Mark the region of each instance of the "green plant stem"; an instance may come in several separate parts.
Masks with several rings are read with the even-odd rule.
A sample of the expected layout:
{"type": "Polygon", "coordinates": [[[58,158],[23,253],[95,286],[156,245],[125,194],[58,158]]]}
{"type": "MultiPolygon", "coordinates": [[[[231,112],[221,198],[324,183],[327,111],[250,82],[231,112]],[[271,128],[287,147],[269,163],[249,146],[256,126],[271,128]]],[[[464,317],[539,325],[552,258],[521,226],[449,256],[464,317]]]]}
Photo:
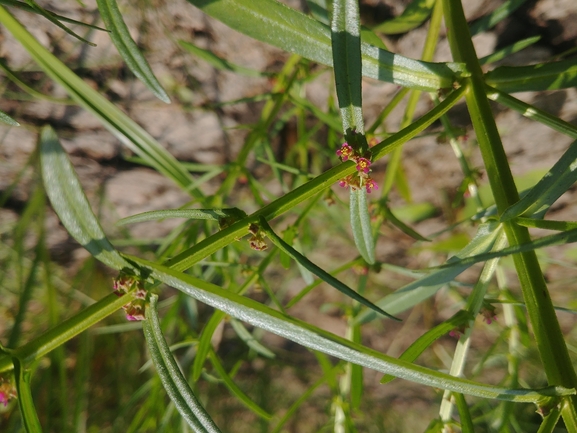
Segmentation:
{"type": "MultiPolygon", "coordinates": [[[[264,216],[267,221],[272,219],[293,208],[298,204],[325,190],[333,185],[340,179],[356,171],[355,163],[350,160],[334,167],[238,222],[200,242],[191,248],[180,253],[164,264],[178,271],[184,271],[211,254],[247,234],[249,224],[258,222],[259,216],[264,216]]],[[[373,147],[372,152],[373,160],[378,160],[402,145],[422,131],[442,115],[446,113],[465,93],[467,87],[463,86],[450,94],[438,106],[410,125],[373,147]]]]}
{"type": "MultiPolygon", "coordinates": [[[[133,296],[130,293],[121,297],[111,294],[90,306],[78,314],[62,322],[50,330],[28,343],[15,349],[11,352],[11,356],[19,358],[26,365],[30,362],[37,360],[102,320],[119,309],[124,305],[132,300],[133,296]]],[[[0,372],[11,370],[13,367],[11,357],[6,355],[0,356],[0,372]]]]}
{"type": "MultiPolygon", "coordinates": [[[[520,199],[515,186],[508,162],[487,97],[483,74],[470,37],[461,2],[454,0],[444,0],[445,18],[449,32],[449,41],[454,60],[464,62],[471,75],[468,81],[470,88],[466,95],[466,100],[499,214],[503,213],[508,207],[520,199]]],[[[513,256],[536,341],[547,377],[550,384],[576,388],[577,379],[538,260],[534,252],[524,252],[513,256]]],[[[531,241],[528,229],[509,223],[504,223],[504,227],[510,246],[516,246],[531,241]]],[[[563,417],[570,431],[577,431],[577,397],[570,397],[563,409],[563,417]]]]}

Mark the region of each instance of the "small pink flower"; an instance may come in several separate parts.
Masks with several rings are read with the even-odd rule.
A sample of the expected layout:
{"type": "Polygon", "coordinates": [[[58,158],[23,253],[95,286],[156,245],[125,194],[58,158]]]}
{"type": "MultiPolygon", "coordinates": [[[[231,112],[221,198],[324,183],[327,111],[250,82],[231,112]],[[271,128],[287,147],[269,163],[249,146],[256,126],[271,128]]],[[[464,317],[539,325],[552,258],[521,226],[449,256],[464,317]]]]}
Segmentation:
{"type": "Polygon", "coordinates": [[[357,164],[356,167],[357,171],[364,173],[369,173],[370,171],[371,162],[367,159],[361,157],[356,160],[357,164]]]}
{"type": "Polygon", "coordinates": [[[377,184],[371,177],[367,178],[364,185],[367,192],[367,193],[371,193],[373,189],[378,189],[378,185],[377,184]]]}
{"type": "Polygon", "coordinates": [[[5,393],[6,392],[0,391],[0,403],[4,405],[5,408],[9,400],[9,396],[5,393]]]}
{"type": "Polygon", "coordinates": [[[492,322],[497,320],[496,312],[495,311],[495,307],[489,304],[487,304],[487,306],[482,307],[479,313],[483,316],[485,322],[490,325],[492,322]]]}
{"type": "Polygon", "coordinates": [[[346,142],[344,143],[343,143],[340,149],[336,151],[336,154],[340,157],[343,162],[346,161],[354,156],[354,149],[346,142]]]}

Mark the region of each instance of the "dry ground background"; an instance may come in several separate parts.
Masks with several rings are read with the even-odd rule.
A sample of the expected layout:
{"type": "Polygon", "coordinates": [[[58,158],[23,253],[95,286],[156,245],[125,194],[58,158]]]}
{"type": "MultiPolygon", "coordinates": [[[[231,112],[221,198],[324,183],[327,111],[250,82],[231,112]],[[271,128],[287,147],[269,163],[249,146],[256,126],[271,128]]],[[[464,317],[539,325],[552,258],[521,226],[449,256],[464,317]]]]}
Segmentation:
{"type": "MultiPolygon", "coordinates": [[[[272,82],[265,77],[251,78],[217,70],[182,50],[175,41],[188,40],[240,65],[267,72],[279,71],[288,55],[232,31],[183,0],[120,1],[133,36],[141,46],[157,76],[170,93],[173,103],[167,106],[153,97],[127,70],[105,33],[93,32],[88,37],[98,45],[94,48],[82,45],[36,15],[13,11],[38,39],[132,117],[180,160],[205,164],[221,164],[234,159],[248,131],[240,126],[256,122],[262,103],[243,103],[211,109],[211,104],[259,95],[271,90],[272,82]]],[[[189,200],[175,185],[150,169],[126,161],[129,152],[90,115],[76,106],[29,99],[22,91],[3,76],[0,107],[23,124],[18,129],[0,125],[0,194],[12,183],[35,146],[38,128],[47,123],[54,126],[71,158],[88,195],[101,210],[106,233],[119,234],[113,223],[119,218],[145,211],[179,207],[189,200]]],[[[541,42],[508,60],[513,63],[536,63],[576,46],[577,31],[577,7],[572,0],[531,0],[493,30],[474,39],[480,57],[522,38],[541,35],[541,42]]],[[[431,136],[412,141],[405,149],[404,162],[415,203],[431,203],[436,209],[434,216],[414,225],[417,230],[426,235],[436,232],[459,217],[450,204],[462,180],[461,170],[449,147],[431,136]]],[[[511,112],[496,109],[495,113],[514,174],[521,175],[550,167],[570,144],[570,139],[511,112]]],[[[370,412],[375,424],[397,423],[399,431],[421,431],[438,409],[439,394],[404,382],[388,388],[378,385],[378,375],[367,373],[367,400],[384,411],[370,412]]],[[[301,369],[286,368],[281,364],[265,367],[258,359],[241,371],[241,381],[261,381],[262,401],[285,393],[287,401],[303,392],[310,380],[307,369],[315,364],[309,353],[270,335],[264,341],[301,369]]],[[[427,316],[425,308],[419,308],[404,321],[410,325],[378,325],[367,333],[365,344],[396,356],[427,326],[442,318],[427,316]]],[[[42,75],[6,30],[0,28],[0,56],[31,86],[54,97],[65,98],[65,93],[42,75]]],[[[388,238],[378,245],[378,260],[405,266],[423,266],[435,254],[426,250],[409,250],[414,241],[395,230],[387,229],[388,238]]],[[[49,215],[49,246],[53,259],[73,274],[87,255],[68,235],[53,215],[49,215]]],[[[526,93],[518,96],[570,122],[577,123],[577,89],[571,89],[548,93],[526,93]]],[[[321,291],[311,294],[294,315],[342,335],[345,322],[329,310],[319,313],[319,307],[331,299],[331,292],[321,291]]],[[[330,260],[343,261],[356,255],[349,242],[336,238],[321,225],[311,228],[318,249],[310,252],[313,260],[333,268],[324,251],[331,250],[330,260]]],[[[209,389],[216,402],[211,406],[224,431],[258,431],[241,429],[243,424],[256,419],[241,409],[235,400],[209,389]]],[[[576,269],[550,264],[546,275],[556,283],[552,288],[556,303],[570,307],[574,301],[576,269]]],[[[390,84],[365,79],[363,85],[365,113],[369,124],[398,89],[390,84]]],[[[312,400],[317,403],[301,411],[289,431],[313,432],[327,420],[326,391],[320,390],[312,400]]],[[[0,212],[0,226],[6,227],[19,218],[30,193],[28,185],[33,173],[27,173],[0,212]]],[[[84,8],[72,0],[39,2],[46,8],[75,19],[100,24],[94,1],[87,1],[84,8]]],[[[366,22],[378,22],[401,13],[407,1],[362,1],[362,14],[366,22]]],[[[418,59],[427,29],[422,27],[408,34],[385,40],[391,50],[418,59]]],[[[327,74],[306,87],[306,98],[325,108],[328,95],[335,90],[327,74]]],[[[156,238],[165,236],[176,223],[169,221],[130,226],[133,237],[156,238]]],[[[574,193],[562,197],[551,216],[555,219],[577,220],[574,193]]],[[[467,17],[472,20],[497,7],[501,1],[465,1],[467,17]]],[[[4,342],[16,307],[9,300],[0,302],[0,337],[4,342]]],[[[460,105],[451,114],[454,123],[470,130],[466,109],[460,105]]],[[[500,330],[490,329],[472,345],[480,352],[500,330]]],[[[476,167],[482,164],[472,136],[466,146],[476,167]]],[[[396,129],[403,112],[400,106],[386,122],[391,130],[396,129]]],[[[441,41],[436,60],[443,61],[451,59],[445,39],[441,41]]],[[[566,259],[568,248],[548,251],[552,259],[566,259]]],[[[234,351],[225,328],[220,351],[234,351]]],[[[217,189],[218,177],[202,187],[206,194],[217,189]]],[[[562,316],[563,325],[570,331],[576,323],[571,316],[562,316]]],[[[385,160],[377,165],[377,178],[381,177],[387,165],[385,160]]],[[[454,342],[446,338],[439,345],[450,352],[454,342]]],[[[301,282],[285,282],[281,273],[276,280],[280,284],[300,286],[301,282]]],[[[404,204],[398,195],[392,194],[393,206],[404,204]]],[[[291,138],[290,127],[276,145],[291,138]]],[[[290,1],[291,6],[302,9],[305,2],[290,1]]],[[[267,171],[253,161],[250,169],[267,171]]],[[[394,287],[402,284],[390,280],[386,284],[394,287]]],[[[418,112],[428,108],[424,102],[418,112]]]]}

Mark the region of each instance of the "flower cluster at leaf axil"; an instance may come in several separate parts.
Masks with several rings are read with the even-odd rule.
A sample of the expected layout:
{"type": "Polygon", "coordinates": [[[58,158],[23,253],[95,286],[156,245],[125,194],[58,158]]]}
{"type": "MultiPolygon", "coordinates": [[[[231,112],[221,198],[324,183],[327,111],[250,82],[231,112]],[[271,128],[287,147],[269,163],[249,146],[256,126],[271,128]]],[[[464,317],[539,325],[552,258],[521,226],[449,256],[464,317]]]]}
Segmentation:
{"type": "Polygon", "coordinates": [[[133,300],[122,307],[125,311],[127,320],[132,321],[141,321],[145,319],[145,313],[147,302],[147,292],[142,281],[138,278],[131,275],[122,274],[115,278],[113,285],[114,293],[118,296],[123,296],[133,289],[135,289],[134,298],[133,300]]]}
{"type": "Polygon", "coordinates": [[[336,152],[343,162],[350,160],[354,161],[356,164],[356,173],[349,175],[339,181],[339,185],[342,187],[350,187],[354,189],[366,188],[367,193],[371,193],[373,189],[378,189],[378,184],[370,177],[371,167],[371,161],[364,156],[358,154],[358,152],[351,146],[346,141],[336,152]]]}
{"type": "Polygon", "coordinates": [[[254,250],[259,251],[263,251],[268,247],[264,239],[264,234],[260,228],[257,224],[249,224],[249,232],[252,236],[249,240],[250,247],[254,250]]]}
{"type": "Polygon", "coordinates": [[[15,386],[11,380],[0,376],[0,404],[6,406],[11,399],[16,398],[17,395],[15,386]]]}

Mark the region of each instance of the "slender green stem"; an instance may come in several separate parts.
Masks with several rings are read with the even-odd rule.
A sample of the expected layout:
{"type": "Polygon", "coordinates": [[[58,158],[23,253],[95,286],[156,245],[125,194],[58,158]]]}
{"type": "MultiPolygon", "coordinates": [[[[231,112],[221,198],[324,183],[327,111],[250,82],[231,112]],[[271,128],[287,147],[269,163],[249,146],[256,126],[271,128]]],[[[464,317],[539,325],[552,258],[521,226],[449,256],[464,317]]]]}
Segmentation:
{"type": "MultiPolygon", "coordinates": [[[[519,197],[513,179],[508,162],[487,97],[483,74],[470,37],[461,2],[454,0],[444,0],[445,20],[449,29],[449,42],[455,60],[464,62],[471,75],[469,79],[470,90],[466,95],[466,100],[499,214],[503,213],[508,207],[518,201],[519,197]]],[[[537,344],[549,383],[575,388],[577,380],[539,263],[534,252],[524,252],[513,256],[537,344]]],[[[504,223],[504,228],[510,245],[515,246],[531,241],[527,228],[521,227],[511,223],[504,223]]],[[[573,397],[567,400],[568,404],[563,407],[563,418],[577,426],[577,398],[573,397]]]]}
{"type": "MultiPolygon", "coordinates": [[[[18,358],[25,364],[37,360],[102,320],[119,309],[125,304],[132,300],[132,296],[130,293],[124,296],[119,297],[114,294],[109,295],[84,310],[76,315],[62,322],[61,323],[30,342],[12,351],[12,356],[18,358]]],[[[13,368],[12,361],[9,356],[4,355],[0,357],[0,372],[9,370],[13,368]]]]}

